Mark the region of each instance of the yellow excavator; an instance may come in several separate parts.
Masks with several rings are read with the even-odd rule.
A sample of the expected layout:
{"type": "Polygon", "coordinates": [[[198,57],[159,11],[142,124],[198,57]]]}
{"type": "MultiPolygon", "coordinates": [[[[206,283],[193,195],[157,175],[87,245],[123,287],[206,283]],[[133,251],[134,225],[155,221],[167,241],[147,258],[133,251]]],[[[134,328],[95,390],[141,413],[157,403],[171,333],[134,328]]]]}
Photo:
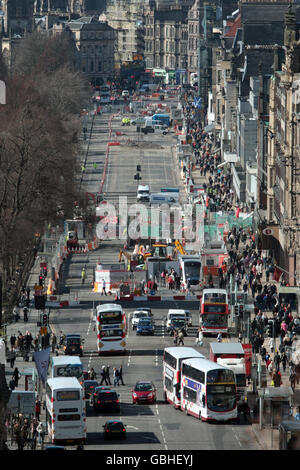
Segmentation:
{"type": "Polygon", "coordinates": [[[177,255],[178,252],[183,255],[186,255],[186,252],[183,247],[179,240],[175,240],[175,245],[173,253],[173,256],[174,258],[178,256],[177,255]]]}

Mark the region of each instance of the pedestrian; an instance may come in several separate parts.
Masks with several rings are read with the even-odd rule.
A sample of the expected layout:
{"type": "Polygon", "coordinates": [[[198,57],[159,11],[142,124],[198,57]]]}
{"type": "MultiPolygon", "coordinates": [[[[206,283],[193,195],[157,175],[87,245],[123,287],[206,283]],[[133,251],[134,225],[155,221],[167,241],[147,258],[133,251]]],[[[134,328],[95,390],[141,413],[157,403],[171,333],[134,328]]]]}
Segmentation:
{"type": "Polygon", "coordinates": [[[109,385],[111,385],[110,374],[110,365],[107,365],[105,368],[105,373],[106,379],[109,385]]]}
{"type": "Polygon", "coordinates": [[[39,444],[43,450],[44,443],[45,431],[45,430],[44,426],[42,422],[39,422],[36,431],[37,429],[38,437],[39,444]]]}
{"type": "Polygon", "coordinates": [[[103,296],[103,295],[107,296],[106,287],[106,283],[105,279],[102,279],[102,287],[101,296],[103,296]]]}
{"type": "Polygon", "coordinates": [[[10,381],[9,382],[9,388],[12,392],[15,388],[15,381],[13,377],[12,377],[10,381]]]}
{"type": "Polygon", "coordinates": [[[297,411],[295,416],[295,420],[300,421],[300,407],[298,406],[296,410],[297,411]]]}
{"type": "Polygon", "coordinates": [[[279,371],[281,359],[279,354],[278,351],[276,351],[274,357],[274,363],[276,371],[279,371]]]}
{"type": "Polygon", "coordinates": [[[281,355],[281,364],[282,362],[283,372],[285,372],[286,371],[286,367],[288,359],[288,358],[284,350],[281,355]]]}
{"type": "Polygon", "coordinates": [[[203,334],[201,330],[201,328],[199,328],[197,333],[196,344],[196,345],[201,347],[202,345],[203,347],[203,334]]]}
{"type": "Polygon", "coordinates": [[[11,350],[13,351],[15,348],[16,341],[16,337],[13,333],[10,338],[11,350]]]}
{"type": "Polygon", "coordinates": [[[18,387],[18,383],[20,376],[18,369],[19,368],[15,368],[13,372],[13,376],[15,384],[16,389],[18,387]]]}
{"type": "Polygon", "coordinates": [[[269,345],[271,353],[275,352],[274,351],[274,340],[273,338],[269,338],[269,345]]]}
{"type": "Polygon", "coordinates": [[[178,338],[178,332],[176,328],[173,333],[173,336],[174,340],[173,338],[174,344],[178,345],[177,344],[178,338]]]}
{"type": "Polygon", "coordinates": [[[281,372],[280,374],[279,370],[276,370],[273,372],[271,385],[273,385],[275,387],[280,387],[280,386],[282,383],[281,376],[281,372]]]}
{"type": "Polygon", "coordinates": [[[89,380],[96,380],[96,374],[93,368],[91,368],[88,373],[89,377],[89,380]]]}
{"type": "Polygon", "coordinates": [[[122,364],[119,369],[119,380],[120,380],[122,385],[125,385],[123,381],[123,375],[122,364]]]}
{"type": "Polygon", "coordinates": [[[218,333],[217,338],[217,342],[222,342],[222,333],[218,333]]]}
{"type": "Polygon", "coordinates": [[[52,353],[54,353],[57,345],[57,338],[55,334],[53,332],[51,340],[52,353]]]}
{"type": "Polygon", "coordinates": [[[117,385],[119,386],[119,371],[115,368],[114,367],[113,372],[114,386],[118,386],[117,385]]]}
{"type": "Polygon", "coordinates": [[[10,367],[13,368],[14,368],[14,364],[16,359],[16,354],[14,350],[12,352],[11,350],[10,357],[10,367]]]}
{"type": "Polygon", "coordinates": [[[184,334],[182,330],[181,330],[178,335],[178,345],[182,345],[181,344],[184,346],[184,334]]]}
{"type": "Polygon", "coordinates": [[[37,398],[36,400],[35,405],[35,416],[38,421],[40,420],[41,406],[40,402],[37,398]]]}
{"type": "Polygon", "coordinates": [[[86,271],[85,266],[82,270],[81,274],[82,286],[85,282],[86,274],[86,271]]]}
{"type": "Polygon", "coordinates": [[[108,383],[106,377],[106,372],[104,364],[101,369],[101,376],[102,378],[100,384],[101,386],[103,383],[104,380],[105,382],[105,384],[108,385],[108,383]]]}

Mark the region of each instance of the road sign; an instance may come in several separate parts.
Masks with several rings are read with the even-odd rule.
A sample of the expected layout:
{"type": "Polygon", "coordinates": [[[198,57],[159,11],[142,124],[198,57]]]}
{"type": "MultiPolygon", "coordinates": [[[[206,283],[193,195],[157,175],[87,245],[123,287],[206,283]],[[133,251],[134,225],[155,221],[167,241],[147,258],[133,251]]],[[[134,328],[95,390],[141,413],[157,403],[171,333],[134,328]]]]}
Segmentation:
{"type": "Polygon", "coordinates": [[[269,235],[273,235],[274,232],[273,231],[271,228],[267,228],[262,231],[264,235],[271,236],[269,235]]]}

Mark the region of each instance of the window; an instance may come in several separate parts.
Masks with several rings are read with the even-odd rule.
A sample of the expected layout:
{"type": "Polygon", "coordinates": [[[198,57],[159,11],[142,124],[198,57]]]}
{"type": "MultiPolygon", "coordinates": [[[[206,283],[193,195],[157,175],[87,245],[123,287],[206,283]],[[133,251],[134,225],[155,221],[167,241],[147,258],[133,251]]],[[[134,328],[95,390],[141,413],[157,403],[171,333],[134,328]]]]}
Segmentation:
{"type": "Polygon", "coordinates": [[[183,364],[182,371],[182,375],[186,375],[187,377],[195,380],[200,383],[205,384],[205,374],[204,372],[197,369],[195,369],[191,366],[186,364],[183,364]]]}
{"type": "Polygon", "coordinates": [[[169,379],[166,375],[165,378],[165,387],[168,391],[172,392],[173,390],[173,384],[171,379],[169,379]]]}
{"type": "Polygon", "coordinates": [[[94,72],[94,61],[91,61],[90,64],[90,72],[94,72]]]}
{"type": "Polygon", "coordinates": [[[63,421],[80,421],[80,414],[71,414],[69,415],[58,415],[58,421],[62,422],[63,421]]]}
{"type": "Polygon", "coordinates": [[[186,387],[184,387],[183,390],[183,398],[194,403],[197,403],[197,393],[196,391],[186,387]]]}
{"type": "Polygon", "coordinates": [[[166,363],[167,364],[174,369],[176,369],[176,358],[175,358],[166,351],[165,350],[164,356],[164,360],[166,363]]]}

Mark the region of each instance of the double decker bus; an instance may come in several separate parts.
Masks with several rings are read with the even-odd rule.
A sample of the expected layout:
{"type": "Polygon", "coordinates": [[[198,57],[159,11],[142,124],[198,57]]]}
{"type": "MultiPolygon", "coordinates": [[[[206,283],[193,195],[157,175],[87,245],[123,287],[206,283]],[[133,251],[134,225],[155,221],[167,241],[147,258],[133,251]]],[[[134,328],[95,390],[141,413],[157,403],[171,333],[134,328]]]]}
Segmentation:
{"type": "Polygon", "coordinates": [[[163,362],[163,384],[165,401],[167,401],[174,406],[175,409],[180,407],[180,396],[181,374],[181,365],[183,360],[191,357],[206,358],[201,353],[190,347],[170,347],[164,349],[163,362]]]}
{"type": "Polygon", "coordinates": [[[51,375],[54,379],[54,377],[75,377],[79,382],[81,386],[84,380],[83,365],[79,356],[53,356],[51,359],[51,375]]]}
{"type": "Polygon", "coordinates": [[[182,361],[182,373],[180,394],[181,398],[181,410],[203,421],[228,421],[237,419],[237,398],[235,376],[233,371],[207,359],[199,358],[191,358],[182,361]]]}
{"type": "Polygon", "coordinates": [[[46,419],[49,438],[53,444],[65,444],[69,443],[84,444],[87,438],[86,407],[85,396],[84,391],[78,380],[74,377],[58,377],[48,379],[46,385],[46,419]]]}
{"type": "Polygon", "coordinates": [[[97,342],[98,354],[122,353],[126,353],[126,341],[127,327],[126,316],[121,306],[117,304],[105,304],[103,305],[98,305],[96,309],[96,316],[97,342]]]}
{"type": "Polygon", "coordinates": [[[228,295],[226,289],[211,288],[213,289],[203,289],[202,297],[200,301],[200,324],[201,330],[203,334],[212,335],[216,335],[219,333],[226,335],[228,334],[228,322],[229,314],[228,295]]]}

